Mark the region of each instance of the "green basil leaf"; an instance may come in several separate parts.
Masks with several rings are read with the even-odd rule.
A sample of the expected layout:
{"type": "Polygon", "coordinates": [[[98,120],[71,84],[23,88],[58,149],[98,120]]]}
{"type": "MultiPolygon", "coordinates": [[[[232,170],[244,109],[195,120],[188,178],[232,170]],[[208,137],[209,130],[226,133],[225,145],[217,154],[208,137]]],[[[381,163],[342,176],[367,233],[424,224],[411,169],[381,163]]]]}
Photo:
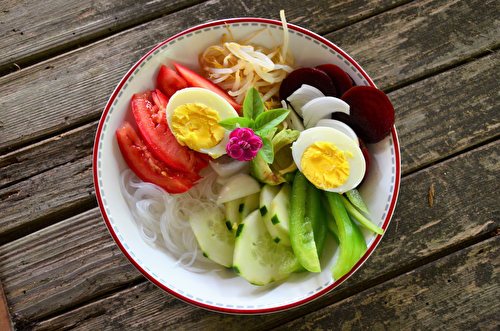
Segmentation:
{"type": "Polygon", "coordinates": [[[264,113],[264,105],[259,93],[253,86],[248,92],[244,100],[243,105],[243,114],[245,118],[251,119],[255,120],[259,114],[264,113]]]}
{"type": "Polygon", "coordinates": [[[261,137],[263,144],[262,148],[258,151],[258,152],[265,161],[269,164],[273,163],[274,159],[274,150],[273,145],[270,139],[263,137],[261,137]]]}
{"type": "Polygon", "coordinates": [[[222,120],[218,122],[221,126],[230,131],[232,131],[237,128],[240,127],[250,127],[251,123],[249,119],[242,117],[232,117],[234,118],[229,118],[222,120]]]}
{"type": "Polygon", "coordinates": [[[264,132],[276,126],[284,120],[289,114],[290,110],[282,109],[273,109],[259,114],[255,120],[255,123],[253,128],[254,132],[264,132]]]}

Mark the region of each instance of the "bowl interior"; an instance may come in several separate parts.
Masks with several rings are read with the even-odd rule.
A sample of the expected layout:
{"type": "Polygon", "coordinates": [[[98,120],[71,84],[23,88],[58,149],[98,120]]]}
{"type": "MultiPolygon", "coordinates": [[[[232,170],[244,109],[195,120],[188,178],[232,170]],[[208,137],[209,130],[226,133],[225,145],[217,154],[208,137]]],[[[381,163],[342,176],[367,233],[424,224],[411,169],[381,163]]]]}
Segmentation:
{"type": "MultiPolygon", "coordinates": [[[[260,313],[277,311],[294,307],[314,299],[336,287],[361,265],[373,251],[381,238],[361,227],[368,246],[368,251],[351,273],[338,280],[332,280],[330,268],[336,257],[335,243],[329,239],[321,260],[323,270],[320,274],[304,273],[291,275],[288,279],[261,287],[252,285],[229,269],[210,269],[203,272],[192,272],[179,267],[173,267],[175,260],[169,253],[143,241],[119,188],[120,173],[128,167],[122,157],[115,138],[115,131],[124,119],[133,120],[129,103],[133,94],[154,89],[156,76],[161,64],[173,67],[174,61],[194,70],[199,69],[198,56],[207,46],[219,43],[223,35],[230,31],[236,42],[253,37],[250,42],[271,48],[283,42],[283,30],[281,22],[263,19],[250,19],[246,18],[212,22],[186,30],[158,45],[134,65],[121,81],[112,95],[103,113],[97,132],[94,151],[94,179],[98,201],[108,229],[121,250],[143,275],[161,288],[185,301],[207,309],[231,313],[260,313]]],[[[369,175],[360,189],[362,195],[371,211],[370,218],[374,223],[385,230],[389,224],[397,198],[400,174],[399,147],[396,132],[394,128],[392,134],[378,144],[370,145],[371,162],[369,175]]],[[[346,71],[358,85],[374,85],[371,80],[358,64],[332,43],[302,28],[289,25],[289,45],[295,60],[295,66],[314,66],[325,63],[334,63],[346,71]]]]}

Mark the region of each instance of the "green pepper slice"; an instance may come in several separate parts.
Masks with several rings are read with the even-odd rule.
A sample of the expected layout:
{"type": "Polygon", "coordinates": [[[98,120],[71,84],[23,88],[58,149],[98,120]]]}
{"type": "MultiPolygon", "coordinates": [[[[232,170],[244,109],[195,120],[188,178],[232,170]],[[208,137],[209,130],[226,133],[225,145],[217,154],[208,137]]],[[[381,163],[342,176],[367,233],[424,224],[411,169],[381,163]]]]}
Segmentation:
{"type": "Polygon", "coordinates": [[[321,270],[317,249],[314,237],[314,219],[318,213],[320,199],[320,192],[316,190],[308,189],[310,184],[306,177],[299,171],[297,171],[293,182],[290,211],[290,224],[289,222],[291,244],[295,255],[303,267],[307,270],[313,272],[320,272],[321,270]],[[313,194],[318,197],[316,202],[314,203],[307,197],[309,193],[313,194]],[[311,208],[306,208],[307,202],[314,204],[311,208]]]}
{"type": "Polygon", "coordinates": [[[333,278],[337,280],[349,272],[366,250],[366,244],[361,232],[355,223],[350,218],[343,204],[340,194],[332,192],[325,192],[333,215],[337,226],[339,239],[339,255],[336,262],[331,268],[333,278]]]}

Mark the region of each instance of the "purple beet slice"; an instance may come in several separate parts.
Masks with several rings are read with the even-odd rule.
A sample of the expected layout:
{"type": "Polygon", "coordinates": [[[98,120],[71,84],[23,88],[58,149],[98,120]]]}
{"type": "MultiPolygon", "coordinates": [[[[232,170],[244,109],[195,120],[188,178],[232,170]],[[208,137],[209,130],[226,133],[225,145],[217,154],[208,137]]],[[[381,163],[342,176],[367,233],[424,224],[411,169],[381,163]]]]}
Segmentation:
{"type": "Polygon", "coordinates": [[[383,91],[371,86],[355,86],[350,89],[340,98],[350,106],[350,115],[336,112],[333,116],[337,119],[349,125],[364,142],[368,144],[379,142],[387,136],[391,131],[395,121],[394,109],[388,97],[383,91]]]}
{"type": "Polygon", "coordinates": [[[349,75],[342,69],[338,66],[333,64],[327,64],[320,65],[316,67],[316,68],[326,73],[330,78],[332,82],[335,87],[337,93],[336,97],[340,98],[346,91],[353,87],[352,81],[349,75]]]}
{"type": "Polygon", "coordinates": [[[314,68],[304,67],[306,68],[300,68],[293,71],[282,81],[279,92],[280,100],[285,100],[289,96],[296,90],[304,84],[307,84],[317,88],[326,96],[331,96],[335,97],[337,93],[335,87],[332,82],[329,76],[324,72],[318,69],[314,68]]]}

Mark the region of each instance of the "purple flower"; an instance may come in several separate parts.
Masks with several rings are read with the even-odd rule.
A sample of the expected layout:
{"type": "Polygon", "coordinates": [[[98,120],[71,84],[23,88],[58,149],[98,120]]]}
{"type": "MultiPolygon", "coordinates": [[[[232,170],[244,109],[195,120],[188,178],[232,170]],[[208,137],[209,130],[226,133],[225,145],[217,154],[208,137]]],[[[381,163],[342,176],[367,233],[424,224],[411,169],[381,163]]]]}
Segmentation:
{"type": "Polygon", "coordinates": [[[229,138],[230,138],[229,142],[226,147],[226,150],[229,156],[239,161],[249,161],[253,159],[256,155],[258,151],[262,148],[263,143],[261,138],[254,134],[253,130],[249,128],[237,128],[231,132],[229,138]]]}

